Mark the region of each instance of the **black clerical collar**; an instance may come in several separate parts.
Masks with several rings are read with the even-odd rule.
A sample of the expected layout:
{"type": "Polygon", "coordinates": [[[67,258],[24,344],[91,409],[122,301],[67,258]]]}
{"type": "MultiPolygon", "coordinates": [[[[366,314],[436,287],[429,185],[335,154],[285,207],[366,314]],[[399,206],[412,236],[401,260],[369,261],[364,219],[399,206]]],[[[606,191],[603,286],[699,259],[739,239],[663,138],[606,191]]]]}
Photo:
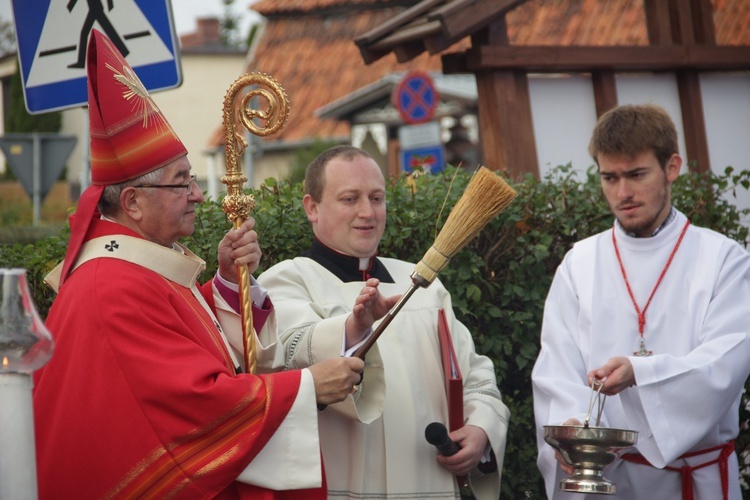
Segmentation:
{"type": "Polygon", "coordinates": [[[365,261],[363,266],[362,259],[340,253],[326,246],[315,238],[311,248],[301,253],[301,256],[310,258],[327,269],[344,282],[365,281],[371,277],[378,278],[381,282],[390,283],[394,283],[393,279],[390,275],[381,261],[375,256],[370,257],[369,262],[365,261]]]}

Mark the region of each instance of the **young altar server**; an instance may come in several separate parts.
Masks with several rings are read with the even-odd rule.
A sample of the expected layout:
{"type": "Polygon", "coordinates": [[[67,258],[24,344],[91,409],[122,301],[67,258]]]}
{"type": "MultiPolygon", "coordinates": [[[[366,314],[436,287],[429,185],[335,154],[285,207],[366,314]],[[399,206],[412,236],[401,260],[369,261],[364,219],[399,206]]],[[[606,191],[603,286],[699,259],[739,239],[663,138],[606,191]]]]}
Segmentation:
{"type": "Polygon", "coordinates": [[[558,268],[546,301],[541,337],[541,350],[532,374],[539,461],[549,499],[573,500],[582,496],[558,492],[558,484],[571,470],[543,439],[543,425],[580,425],[587,413],[594,378],[604,383],[601,393],[606,395],[600,426],[638,431],[637,444],[603,472],[616,486],[616,498],[637,500],[647,498],[712,500],[741,498],[734,441],[739,432],[738,411],[744,384],[750,372],[750,254],[736,242],[716,232],[692,225],[687,216],[671,206],[671,185],[678,177],[682,163],[678,150],[676,128],[664,109],[653,105],[625,105],[609,111],[598,120],[588,148],[598,166],[602,189],[615,219],[613,228],[576,243],[558,268]]]}

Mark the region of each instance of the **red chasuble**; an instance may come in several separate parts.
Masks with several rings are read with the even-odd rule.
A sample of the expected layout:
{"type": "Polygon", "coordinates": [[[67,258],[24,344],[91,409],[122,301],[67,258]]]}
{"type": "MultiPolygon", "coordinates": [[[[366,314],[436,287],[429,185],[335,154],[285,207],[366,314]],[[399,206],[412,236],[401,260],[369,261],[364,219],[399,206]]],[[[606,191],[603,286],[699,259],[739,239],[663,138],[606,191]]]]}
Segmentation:
{"type": "MultiPolygon", "coordinates": [[[[114,258],[97,258],[81,265],[64,284],[45,322],[55,337],[55,351],[50,362],[35,374],[34,402],[40,499],[55,498],[325,498],[325,489],[278,492],[241,484],[234,481],[264,446],[292,406],[300,384],[299,370],[258,376],[236,373],[214,321],[187,287],[179,285],[144,267],[114,258]]],[[[95,220],[86,239],[107,235],[115,246],[119,235],[138,236],[117,224],[95,220]]],[[[209,283],[202,291],[204,296],[211,293],[209,283]]]]}

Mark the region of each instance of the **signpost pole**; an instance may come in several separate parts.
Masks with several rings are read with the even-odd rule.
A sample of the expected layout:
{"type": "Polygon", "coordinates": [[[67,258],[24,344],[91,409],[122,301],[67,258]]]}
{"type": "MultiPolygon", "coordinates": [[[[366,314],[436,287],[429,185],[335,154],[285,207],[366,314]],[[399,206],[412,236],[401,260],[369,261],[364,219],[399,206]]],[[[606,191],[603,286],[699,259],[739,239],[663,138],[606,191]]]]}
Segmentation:
{"type": "Polygon", "coordinates": [[[33,143],[32,156],[32,189],[33,211],[33,225],[38,226],[39,225],[41,210],[41,153],[41,139],[39,133],[33,133],[32,136],[33,143]]]}

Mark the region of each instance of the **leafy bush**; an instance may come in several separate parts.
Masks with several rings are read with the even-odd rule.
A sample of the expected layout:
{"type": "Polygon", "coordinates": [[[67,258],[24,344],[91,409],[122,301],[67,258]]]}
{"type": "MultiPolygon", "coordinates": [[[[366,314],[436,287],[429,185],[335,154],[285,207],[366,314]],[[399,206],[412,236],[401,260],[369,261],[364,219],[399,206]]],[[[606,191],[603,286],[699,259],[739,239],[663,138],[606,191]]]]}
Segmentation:
{"type": "MultiPolygon", "coordinates": [[[[532,367],[538,353],[543,306],[555,269],[574,242],[612,226],[612,217],[600,191],[598,176],[594,170],[580,178],[569,165],[555,169],[541,181],[530,177],[511,183],[518,193],[516,201],[483,229],[479,235],[454,257],[440,277],[452,294],[456,313],[474,334],[477,350],[493,359],[499,386],[512,413],[503,476],[502,498],[544,498],[543,483],[536,467],[536,449],[530,377],[532,367]]],[[[466,172],[450,169],[439,174],[390,179],[387,191],[389,207],[387,225],[379,254],[417,262],[431,245],[449,212],[465,189],[470,177],[466,172]]],[[[257,203],[254,211],[264,255],[259,273],[281,260],[293,257],[310,245],[312,235],[301,204],[302,184],[269,179],[254,194],[257,203]]],[[[750,173],[728,169],[722,174],[685,174],[673,185],[673,203],[696,224],[712,228],[748,246],[748,228],[741,225],[740,218],[747,214],[730,203],[733,190],[750,186],[750,173]]],[[[64,236],[47,239],[35,246],[0,247],[0,264],[30,269],[30,282],[40,284],[43,275],[65,254],[64,236]]],[[[201,279],[209,279],[216,271],[216,246],[229,225],[218,203],[210,202],[199,208],[195,233],[184,242],[207,261],[208,267],[201,279]]],[[[52,298],[43,285],[34,287],[41,314],[46,314],[52,298]]],[[[737,443],[737,449],[744,452],[750,442],[750,432],[745,425],[737,443]]],[[[750,415],[743,405],[741,420],[748,423],[750,415]]]]}

